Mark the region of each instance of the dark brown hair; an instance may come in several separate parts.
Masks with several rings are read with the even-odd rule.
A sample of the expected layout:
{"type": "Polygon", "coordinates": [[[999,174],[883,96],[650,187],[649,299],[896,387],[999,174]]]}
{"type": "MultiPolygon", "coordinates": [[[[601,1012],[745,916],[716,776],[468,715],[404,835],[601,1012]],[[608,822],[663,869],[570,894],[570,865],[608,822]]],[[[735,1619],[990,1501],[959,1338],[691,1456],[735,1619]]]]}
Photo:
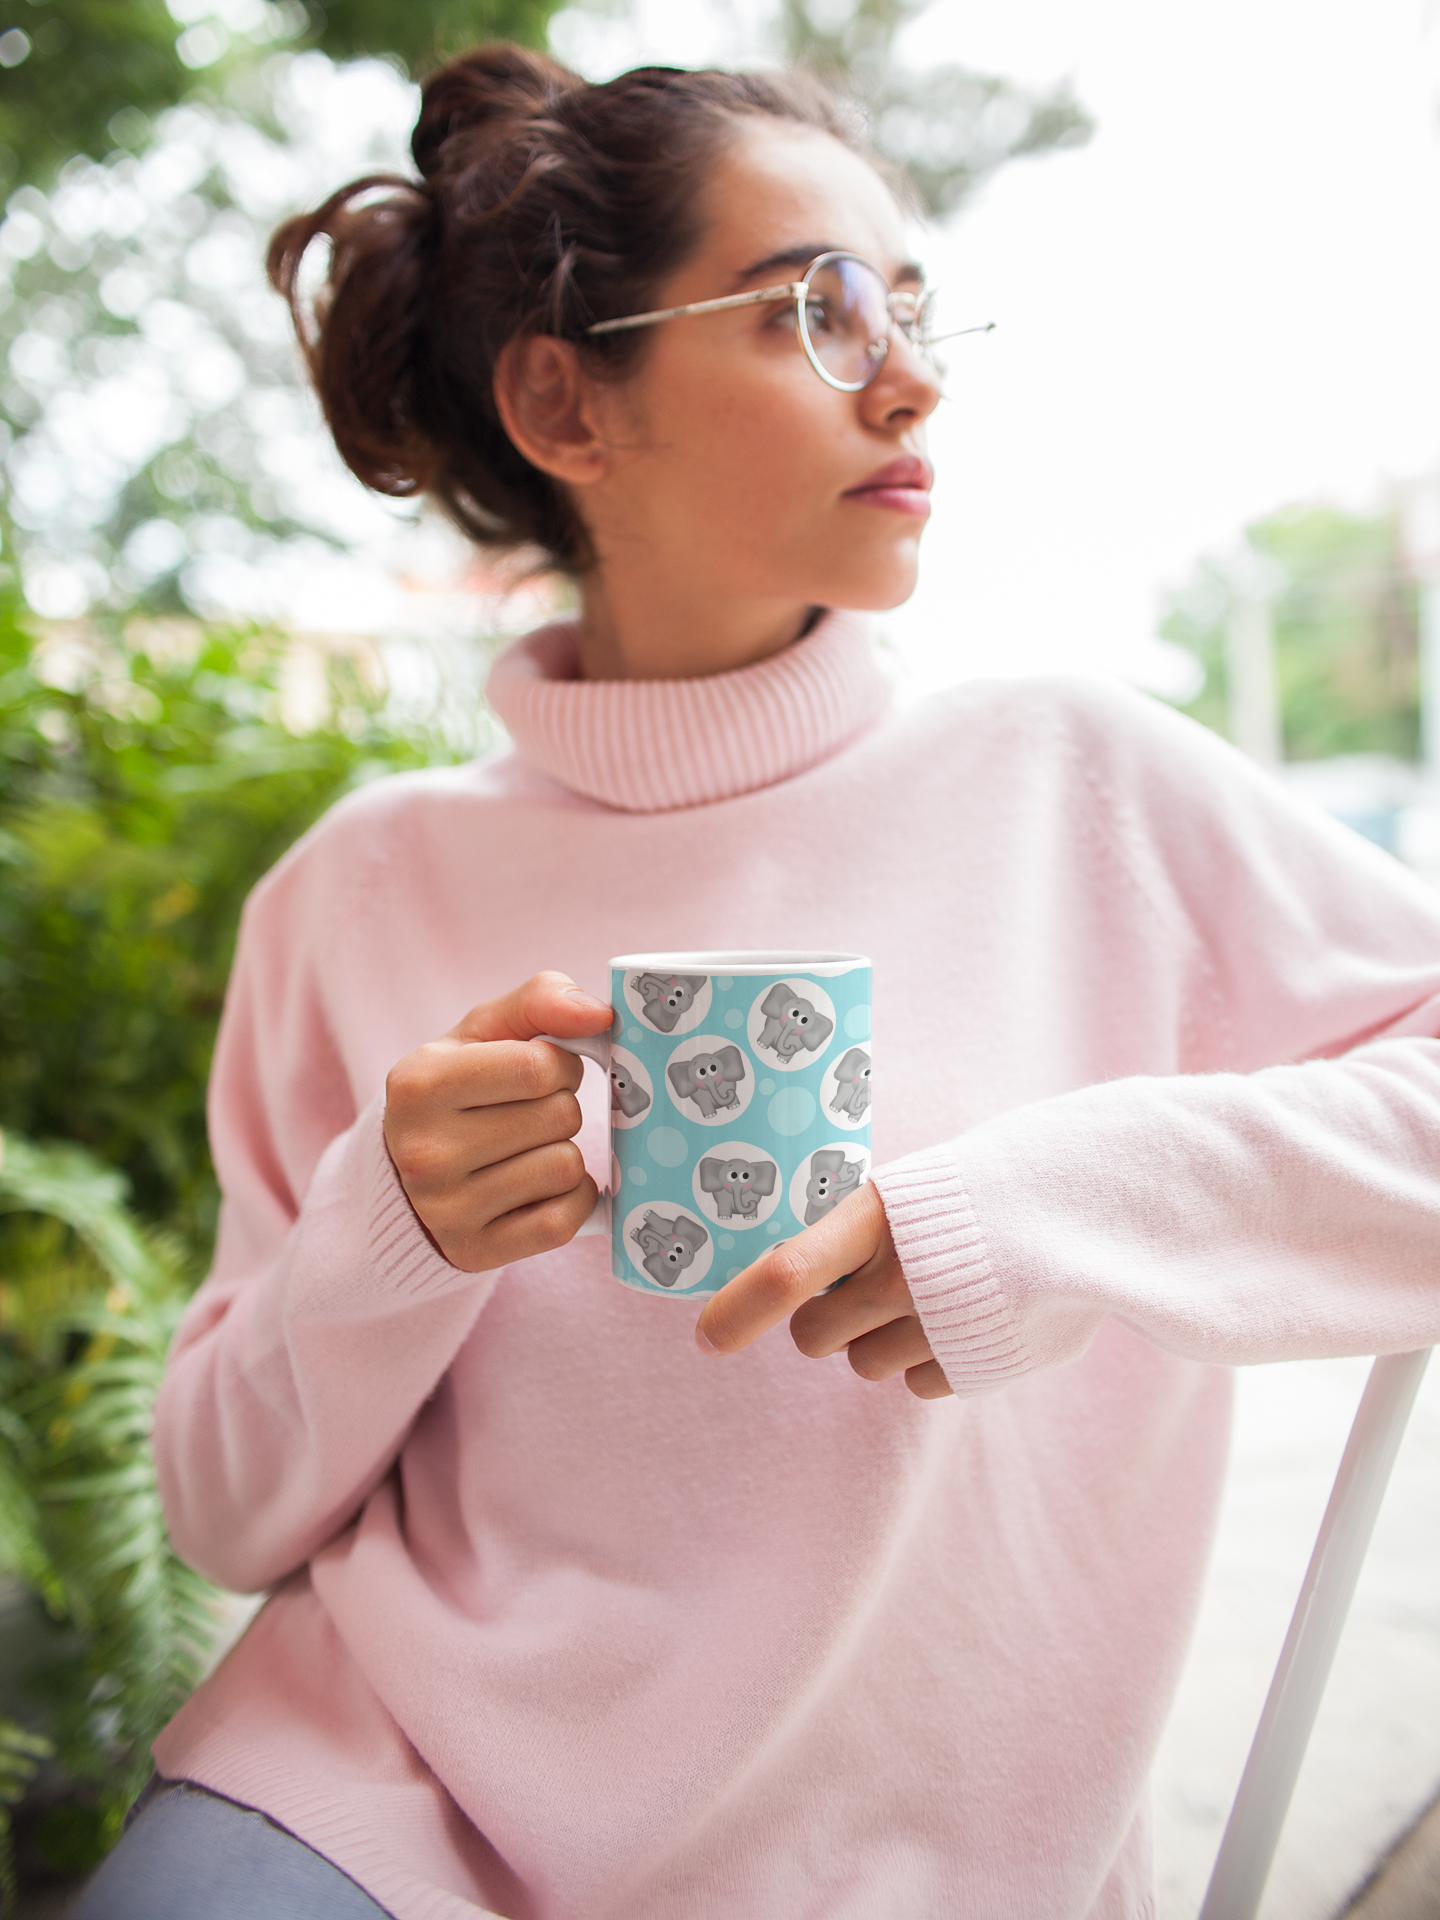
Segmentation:
{"type": "Polygon", "coordinates": [[[805,75],[641,68],[595,86],[539,54],[505,42],[476,47],[427,79],[412,143],[419,181],[383,173],[353,181],[312,213],[288,220],[275,234],[267,257],[271,283],[287,297],[332,434],[347,464],[367,486],[394,496],[429,492],[467,535],[483,544],[535,546],[564,571],[580,572],[590,561],[584,529],[563,491],[522,457],[503,430],[492,390],[497,357],[511,338],[537,332],[577,341],[592,369],[621,378],[645,347],[642,331],[583,338],[588,324],[646,309],[655,286],[682,264],[700,240],[695,206],[702,177],[742,116],[767,115],[819,129],[863,151],[856,128],[833,97],[805,75]],[[307,327],[298,287],[303,256],[320,235],[330,240],[329,274],[307,327]]]}

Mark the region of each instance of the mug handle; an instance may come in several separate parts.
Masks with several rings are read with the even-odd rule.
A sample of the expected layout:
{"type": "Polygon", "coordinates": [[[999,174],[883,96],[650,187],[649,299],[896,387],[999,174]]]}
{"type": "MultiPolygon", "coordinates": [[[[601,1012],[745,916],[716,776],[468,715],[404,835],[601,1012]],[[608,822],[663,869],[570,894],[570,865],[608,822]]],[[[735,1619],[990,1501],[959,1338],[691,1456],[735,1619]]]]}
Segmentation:
{"type": "MultiPolygon", "coordinates": [[[[595,1062],[608,1077],[611,1057],[609,1035],[603,1034],[573,1038],[563,1038],[548,1034],[533,1036],[579,1057],[587,1058],[595,1062]]],[[[611,1230],[612,1195],[608,1185],[602,1188],[589,1216],[576,1231],[575,1238],[591,1235],[603,1235],[608,1238],[611,1230]]]]}

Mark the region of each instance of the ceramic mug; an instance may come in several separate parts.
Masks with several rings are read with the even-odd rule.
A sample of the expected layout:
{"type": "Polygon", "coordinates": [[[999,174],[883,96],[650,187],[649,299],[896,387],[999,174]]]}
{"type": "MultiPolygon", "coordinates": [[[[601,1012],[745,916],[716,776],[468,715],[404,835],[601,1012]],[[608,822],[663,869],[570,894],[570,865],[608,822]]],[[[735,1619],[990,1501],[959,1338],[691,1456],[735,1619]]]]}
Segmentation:
{"type": "Polygon", "coordinates": [[[609,1235],[613,1277],[639,1291],[678,1298],[712,1295],[770,1245],[814,1224],[868,1177],[870,1169],[871,965],[863,955],[803,952],[629,954],[610,961],[614,1022],[609,1033],[583,1039],[540,1038],[598,1063],[610,1079],[611,1181],[581,1232],[609,1235]]]}

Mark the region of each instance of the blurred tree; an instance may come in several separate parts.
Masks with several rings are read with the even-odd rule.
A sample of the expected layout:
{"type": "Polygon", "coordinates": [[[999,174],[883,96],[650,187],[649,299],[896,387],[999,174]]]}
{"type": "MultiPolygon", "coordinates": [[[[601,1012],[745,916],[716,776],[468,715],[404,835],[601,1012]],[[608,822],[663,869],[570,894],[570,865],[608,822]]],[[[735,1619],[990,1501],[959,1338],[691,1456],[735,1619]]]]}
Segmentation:
{"type": "Polygon", "coordinates": [[[540,46],[559,0],[295,0],[152,0],[28,0],[28,8],[6,7],[9,20],[0,37],[0,141],[6,145],[11,176],[42,183],[67,157],[81,152],[99,158],[115,146],[132,145],[145,119],[188,96],[202,76],[220,74],[269,47],[316,47],[337,59],[389,54],[413,71],[453,48],[484,38],[505,37],[540,46]]]}
{"type": "Polygon", "coordinates": [[[1205,687],[1184,709],[1221,733],[1227,732],[1226,633],[1238,599],[1260,578],[1271,606],[1286,759],[1300,761],[1361,752],[1416,759],[1419,745],[1417,591],[1403,564],[1398,512],[1359,515],[1328,506],[1300,505],[1284,509],[1247,528],[1243,555],[1203,560],[1191,581],[1170,598],[1159,627],[1162,637],[1190,650],[1205,668],[1205,687]]]}
{"type": "Polygon", "coordinates": [[[1008,160],[1086,142],[1094,127],[1066,81],[1037,96],[1004,79],[948,62],[918,72],[904,66],[896,43],[904,30],[929,8],[928,0],[782,0],[780,24],[785,54],[857,99],[865,111],[876,148],[908,173],[931,216],[952,214],[972,191],[1008,160]]]}
{"type": "Polygon", "coordinates": [[[412,722],[401,735],[386,725],[377,699],[352,671],[337,670],[330,713],[298,738],[278,718],[276,639],[169,627],[124,645],[40,659],[17,616],[12,590],[0,614],[0,1127],[80,1142],[124,1174],[144,1215],[174,1227],[203,1255],[213,1225],[215,1198],[204,1124],[204,1087],[240,909],[248,890],[306,826],[346,789],[374,775],[473,752],[481,738],[453,746],[412,722]]]}
{"type": "Polygon", "coordinates": [[[118,1834],[123,1811],[150,1771],[149,1745],[197,1680],[218,1626],[215,1596],[207,1583],[177,1560],[168,1542],[147,1441],[153,1403],[171,1336],[195,1276],[175,1242],[140,1227],[124,1206],[124,1179],[71,1144],[40,1147],[8,1134],[0,1158],[0,1581],[18,1575],[30,1594],[0,1593],[6,1631],[0,1671],[0,1912],[13,1885],[6,1808],[20,1799],[29,1852],[51,1869],[79,1871],[94,1863],[118,1834]]]}
{"type": "Polygon", "coordinates": [[[408,517],[365,494],[334,456],[301,373],[283,304],[267,288],[262,265],[268,232],[280,217],[357,172],[406,166],[405,137],[413,115],[412,90],[390,67],[367,61],[340,68],[313,52],[232,77],[232,103],[179,107],[134,131],[139,153],[116,147],[103,163],[73,155],[46,193],[29,184],[11,195],[0,233],[0,419],[12,439],[6,463],[8,520],[29,601],[43,617],[72,618],[95,606],[269,617],[279,610],[258,582],[259,571],[314,569],[325,550],[384,546],[408,517]]]}

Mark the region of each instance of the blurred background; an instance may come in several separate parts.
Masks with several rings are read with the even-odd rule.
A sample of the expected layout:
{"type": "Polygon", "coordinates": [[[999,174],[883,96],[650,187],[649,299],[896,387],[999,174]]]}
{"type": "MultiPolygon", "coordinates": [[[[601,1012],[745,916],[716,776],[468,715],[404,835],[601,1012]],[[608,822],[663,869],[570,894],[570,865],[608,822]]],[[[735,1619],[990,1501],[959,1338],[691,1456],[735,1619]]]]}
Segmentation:
{"type": "MultiPolygon", "coordinates": [[[[405,167],[419,72],[478,37],[541,43],[592,79],[635,65],[804,61],[865,105],[878,146],[910,167],[928,211],[916,244],[955,324],[997,323],[953,346],[931,439],[938,475],[920,590],[882,624],[905,699],[981,674],[1118,674],[1191,713],[1434,883],[1440,879],[1440,7],[1435,0],[1213,0],[1205,9],[1093,0],[432,0],[0,0],[0,1287],[0,1911],[52,1912],[114,1838],[155,1732],[245,1615],[169,1555],[144,1440],[173,1319],[205,1268],[216,1203],[203,1128],[203,1086],[240,904],[252,883],[340,792],[389,770],[474,756],[499,740],[480,691],[495,646],[566,600],[563,586],[477,557],[426,509],[367,496],[330,450],[260,263],[271,227],[360,171],[405,167]]],[[[1164,1920],[1195,1913],[1364,1371],[1351,1362],[1243,1374],[1234,1473],[1206,1608],[1155,1786],[1164,1920]]],[[[1263,1912],[1272,1920],[1339,1914],[1440,1786],[1440,1379],[1422,1397],[1263,1912]]]]}

